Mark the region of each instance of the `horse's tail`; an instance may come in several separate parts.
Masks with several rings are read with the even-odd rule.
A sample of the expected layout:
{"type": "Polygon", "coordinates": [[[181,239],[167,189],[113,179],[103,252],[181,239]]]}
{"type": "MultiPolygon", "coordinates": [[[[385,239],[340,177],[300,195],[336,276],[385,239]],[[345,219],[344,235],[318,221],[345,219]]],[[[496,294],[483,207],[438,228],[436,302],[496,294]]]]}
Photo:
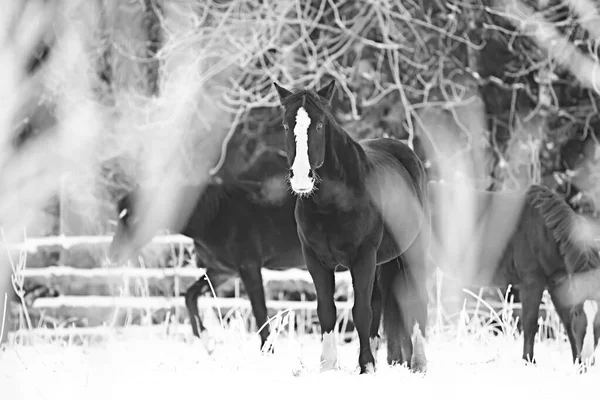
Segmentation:
{"type": "Polygon", "coordinates": [[[378,267],[378,277],[382,300],[383,330],[387,345],[388,363],[405,362],[413,369],[424,371],[426,364],[423,336],[421,330],[426,330],[427,307],[419,298],[419,294],[415,289],[411,275],[400,257],[378,267]]]}
{"type": "Polygon", "coordinates": [[[546,187],[538,185],[533,185],[528,190],[526,195],[528,204],[539,212],[547,229],[551,232],[558,246],[559,251],[565,262],[567,273],[571,274],[595,268],[599,266],[600,260],[596,246],[591,235],[586,235],[581,225],[582,218],[572,210],[560,196],[550,189],[546,187]],[[591,236],[588,238],[583,236],[591,236]],[[576,235],[580,233],[583,235],[576,235]]]}

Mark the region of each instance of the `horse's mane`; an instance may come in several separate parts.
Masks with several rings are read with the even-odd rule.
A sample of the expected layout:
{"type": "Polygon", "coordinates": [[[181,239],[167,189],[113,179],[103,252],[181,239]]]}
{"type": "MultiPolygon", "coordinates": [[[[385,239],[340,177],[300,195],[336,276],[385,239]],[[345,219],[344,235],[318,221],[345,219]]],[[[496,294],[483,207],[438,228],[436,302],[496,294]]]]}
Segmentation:
{"type": "Polygon", "coordinates": [[[201,207],[202,216],[207,216],[214,217],[225,204],[241,196],[247,197],[252,191],[248,186],[256,184],[257,188],[259,188],[260,183],[234,179],[225,181],[219,184],[215,183],[209,183],[202,192],[197,200],[196,207],[201,207]]]}
{"type": "Polygon", "coordinates": [[[600,265],[600,256],[593,241],[583,240],[579,240],[574,237],[573,233],[581,228],[578,225],[581,217],[574,212],[558,195],[551,190],[543,186],[537,185],[533,185],[528,189],[526,194],[528,203],[533,207],[538,210],[547,228],[551,231],[559,249],[560,253],[564,258],[567,269],[569,274],[583,272],[598,268],[600,265]]]}

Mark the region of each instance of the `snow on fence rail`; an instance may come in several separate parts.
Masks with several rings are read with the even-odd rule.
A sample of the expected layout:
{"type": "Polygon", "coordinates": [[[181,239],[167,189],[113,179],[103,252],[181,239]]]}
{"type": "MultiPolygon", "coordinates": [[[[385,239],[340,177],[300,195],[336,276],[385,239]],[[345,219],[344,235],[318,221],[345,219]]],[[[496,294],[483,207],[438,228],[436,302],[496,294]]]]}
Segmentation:
{"type": "MultiPolygon", "coordinates": [[[[17,242],[9,243],[2,246],[8,249],[15,250],[25,250],[29,252],[35,252],[41,247],[61,246],[66,249],[79,244],[109,244],[112,240],[112,235],[94,236],[72,236],[59,235],[55,236],[28,238],[22,242],[17,242]]],[[[152,238],[151,243],[162,244],[194,244],[191,238],[178,234],[169,234],[167,235],[157,235],[152,238]]]]}
{"type": "MultiPolygon", "coordinates": [[[[204,275],[204,270],[199,268],[154,268],[150,269],[131,267],[80,269],[67,266],[52,266],[46,268],[26,269],[22,272],[25,278],[33,278],[74,277],[79,279],[136,278],[153,278],[158,279],[170,277],[180,277],[199,278],[204,275]]],[[[184,306],[184,299],[180,296],[171,298],[167,297],[124,297],[102,296],[67,296],[39,298],[33,302],[32,307],[39,309],[48,309],[85,307],[106,308],[138,308],[160,309],[178,306],[184,306]]],[[[312,285],[312,280],[308,272],[299,268],[294,268],[285,271],[263,270],[263,283],[293,281],[312,285]]],[[[216,307],[249,309],[250,305],[248,300],[241,298],[219,298],[199,297],[199,308],[211,308],[216,307]]],[[[316,303],[305,301],[291,301],[267,300],[267,306],[272,309],[279,310],[289,309],[298,310],[316,310],[316,303]]],[[[336,283],[346,284],[350,290],[351,277],[348,271],[336,273],[336,283]]]]}
{"type": "MultiPolygon", "coordinates": [[[[205,275],[205,268],[165,268],[117,267],[103,267],[84,269],[71,266],[51,266],[43,268],[26,268],[21,272],[25,278],[37,278],[72,277],[76,279],[145,278],[149,279],[176,278],[199,278],[205,275]]],[[[184,306],[184,299],[180,297],[129,297],[97,296],[67,296],[49,298],[37,298],[31,308],[44,309],[77,308],[85,307],[104,308],[127,308],[160,309],[184,306]]],[[[28,238],[22,242],[15,242],[4,245],[5,249],[31,252],[36,252],[39,248],[57,246],[67,249],[73,246],[83,244],[109,244],[112,240],[112,236],[72,236],[58,235],[60,236],[28,238]]],[[[293,281],[312,284],[310,274],[300,265],[284,271],[263,269],[263,283],[293,281]]],[[[222,308],[250,309],[250,304],[248,300],[240,298],[219,298],[201,297],[198,301],[198,306],[205,309],[217,307],[222,308]]],[[[300,301],[267,300],[267,307],[277,310],[316,310],[316,302],[300,301]]],[[[193,240],[185,236],[177,234],[155,235],[151,242],[157,244],[193,244],[193,240]]],[[[351,279],[348,271],[336,273],[336,281],[350,287],[351,279]]],[[[349,306],[344,303],[339,303],[341,310],[349,306]]]]}
{"type": "MultiPolygon", "coordinates": [[[[67,266],[50,266],[45,268],[26,269],[22,272],[25,278],[50,278],[58,276],[70,276],[82,279],[90,279],[118,277],[127,278],[153,278],[158,279],[170,277],[178,277],[201,278],[206,272],[203,268],[159,268],[121,267],[102,267],[90,269],[84,269],[67,266]]],[[[160,309],[184,306],[184,300],[181,296],[173,297],[134,297],[92,296],[61,296],[54,298],[38,298],[31,307],[39,309],[51,309],[85,307],[108,308],[129,308],[160,309]]],[[[23,242],[6,244],[5,248],[34,252],[41,247],[60,246],[67,248],[80,244],[109,244],[112,240],[112,236],[61,236],[29,238],[23,242]]],[[[299,281],[312,284],[312,279],[307,271],[299,267],[294,267],[286,271],[262,270],[264,283],[279,281],[299,281]]],[[[222,308],[229,308],[250,309],[250,304],[248,300],[240,298],[223,298],[201,297],[198,301],[198,306],[204,309],[217,307],[222,308]]],[[[267,306],[272,309],[279,310],[316,310],[316,301],[297,301],[267,300],[267,306]]],[[[176,234],[157,235],[153,238],[152,243],[165,244],[193,244],[193,240],[185,236],[176,234]]],[[[346,283],[351,292],[351,279],[348,271],[336,273],[336,282],[346,283]]],[[[341,302],[337,305],[342,309],[349,308],[351,303],[341,302]]],[[[514,304],[512,309],[519,309],[521,304],[514,304]]]]}
{"type": "MultiPolygon", "coordinates": [[[[199,278],[205,275],[205,270],[202,268],[150,268],[128,267],[82,269],[69,266],[50,266],[45,268],[25,269],[22,273],[25,278],[46,278],[70,276],[78,278],[91,279],[116,277],[129,278],[153,278],[157,279],[169,277],[176,277],[199,278]]],[[[296,266],[284,271],[263,269],[262,274],[264,283],[283,281],[300,281],[305,283],[312,284],[312,279],[307,271],[296,266]]],[[[336,282],[351,284],[351,279],[348,270],[336,273],[336,282]]]]}
{"type": "MultiPolygon", "coordinates": [[[[129,308],[154,310],[178,307],[185,307],[185,300],[182,296],[174,297],[169,297],[105,296],[61,296],[54,298],[37,298],[32,307],[49,309],[64,308],[121,308],[125,309],[129,308]]],[[[203,309],[218,308],[250,310],[251,306],[247,299],[239,298],[228,298],[198,297],[198,308],[203,309]]],[[[311,301],[265,300],[267,307],[276,310],[298,310],[317,311],[317,301],[311,301]]],[[[338,311],[352,309],[353,301],[335,301],[338,311]]],[[[501,309],[506,306],[500,301],[492,300],[485,303],[492,308],[501,309]]],[[[520,302],[506,305],[513,310],[520,310],[522,307],[520,302]]],[[[540,309],[545,310],[550,308],[544,304],[540,304],[540,309]]]]}
{"type": "MultiPolygon", "coordinates": [[[[123,296],[114,297],[110,296],[61,296],[54,298],[37,298],[33,305],[34,308],[83,308],[87,307],[92,308],[130,308],[156,310],[177,307],[185,307],[185,300],[182,296],[176,297],[145,297],[123,296]]],[[[198,307],[202,309],[217,308],[232,308],[250,310],[251,306],[248,300],[241,298],[226,298],[200,297],[198,300],[198,307]]],[[[305,310],[314,311],[317,307],[317,301],[302,301],[266,300],[267,308],[278,310],[305,310]]],[[[351,308],[351,302],[336,302],[337,309],[342,310],[351,308]]]]}

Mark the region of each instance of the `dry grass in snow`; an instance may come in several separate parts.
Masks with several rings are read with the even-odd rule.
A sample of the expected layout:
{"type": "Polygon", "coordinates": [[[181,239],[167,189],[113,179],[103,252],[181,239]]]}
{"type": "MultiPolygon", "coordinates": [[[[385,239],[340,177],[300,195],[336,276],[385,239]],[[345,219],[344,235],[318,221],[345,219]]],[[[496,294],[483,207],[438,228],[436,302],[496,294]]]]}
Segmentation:
{"type": "Polygon", "coordinates": [[[339,346],[341,370],[322,373],[318,371],[320,345],[317,336],[288,337],[286,333],[279,336],[275,355],[261,355],[258,349],[258,338],[229,327],[221,335],[222,342],[210,356],[198,341],[179,340],[174,335],[161,337],[148,334],[113,337],[104,342],[79,346],[48,341],[32,346],[13,345],[0,354],[0,384],[5,399],[177,399],[181,398],[236,399],[258,396],[262,398],[397,398],[462,398],[467,397],[526,399],[584,398],[597,396],[600,368],[594,367],[586,374],[578,375],[570,363],[568,343],[549,340],[537,343],[538,366],[525,365],[520,359],[522,341],[502,336],[466,336],[458,340],[456,335],[431,337],[428,344],[429,371],[424,375],[411,373],[402,366],[387,367],[385,349],[378,352],[378,370],[374,376],[359,376],[357,369],[357,342],[339,346]]]}

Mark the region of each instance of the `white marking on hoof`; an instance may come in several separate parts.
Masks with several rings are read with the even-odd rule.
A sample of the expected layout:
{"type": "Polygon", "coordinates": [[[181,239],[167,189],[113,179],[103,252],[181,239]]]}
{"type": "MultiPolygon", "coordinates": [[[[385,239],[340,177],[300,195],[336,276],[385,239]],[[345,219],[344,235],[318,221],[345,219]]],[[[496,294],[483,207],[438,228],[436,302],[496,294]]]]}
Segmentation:
{"type": "Polygon", "coordinates": [[[587,364],[593,364],[594,360],[594,354],[595,350],[594,345],[594,323],[596,316],[598,312],[598,302],[591,300],[586,300],[583,305],[583,309],[586,316],[587,323],[586,327],[586,331],[584,336],[581,354],[581,359],[582,363],[587,364]]]}
{"type": "Polygon", "coordinates": [[[334,332],[327,332],[323,334],[322,344],[321,365],[321,371],[325,371],[339,368],[338,367],[337,347],[334,336],[334,332]]]}
{"type": "Polygon", "coordinates": [[[371,338],[370,339],[370,344],[371,352],[373,353],[374,357],[375,355],[378,351],[379,350],[381,341],[379,337],[373,337],[371,338]]]}
{"type": "Polygon", "coordinates": [[[205,349],[209,355],[213,353],[216,347],[216,340],[211,335],[206,332],[200,338],[203,345],[205,349]]]}
{"type": "Polygon", "coordinates": [[[411,370],[415,372],[420,372],[424,373],[427,369],[427,361],[425,349],[425,340],[422,334],[418,323],[414,323],[413,332],[411,338],[413,346],[413,353],[411,357],[411,370]]]}
{"type": "Polygon", "coordinates": [[[308,195],[314,190],[314,178],[309,175],[311,170],[309,158],[308,137],[308,131],[311,121],[310,117],[304,108],[300,107],[297,112],[296,117],[296,123],[294,129],[294,133],[296,145],[295,157],[291,168],[292,172],[292,176],[290,182],[293,191],[301,195],[308,195]]]}
{"type": "Polygon", "coordinates": [[[367,374],[374,374],[375,372],[375,367],[373,363],[369,363],[366,365],[365,372],[367,374]]]}

